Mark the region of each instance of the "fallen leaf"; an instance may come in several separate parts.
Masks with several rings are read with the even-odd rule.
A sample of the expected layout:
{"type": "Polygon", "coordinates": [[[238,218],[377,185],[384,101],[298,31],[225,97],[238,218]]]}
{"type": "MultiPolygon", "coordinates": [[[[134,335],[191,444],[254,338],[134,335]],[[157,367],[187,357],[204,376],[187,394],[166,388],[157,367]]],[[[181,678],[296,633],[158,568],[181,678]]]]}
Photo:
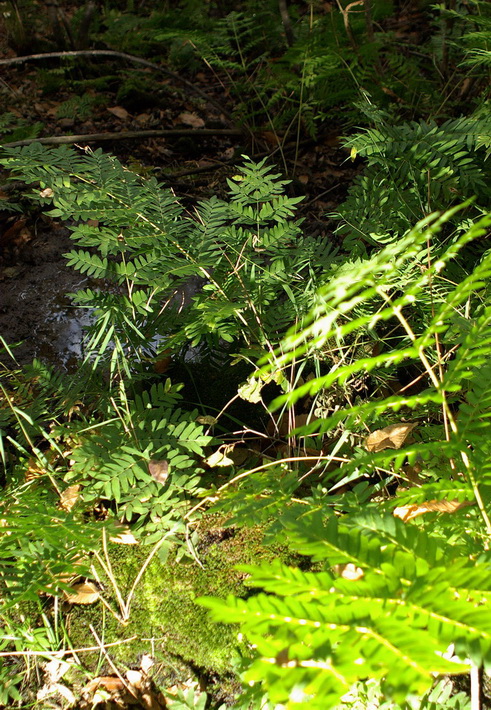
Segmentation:
{"type": "Polygon", "coordinates": [[[148,463],[149,472],[152,477],[158,482],[164,485],[168,477],[168,460],[150,460],[148,463]]]}
{"type": "Polygon", "coordinates": [[[333,569],[338,575],[344,579],[354,581],[361,579],[364,575],[364,571],[353,563],[346,563],[344,564],[338,564],[333,567],[333,569]]]}
{"type": "Polygon", "coordinates": [[[150,671],[150,670],[155,664],[155,660],[148,654],[143,654],[140,663],[142,672],[146,674],[150,671]]]}
{"type": "Polygon", "coordinates": [[[120,106],[117,106],[109,108],[106,109],[118,118],[122,120],[126,120],[130,115],[128,111],[122,107],[120,106]]]}
{"type": "Polygon", "coordinates": [[[152,117],[148,114],[146,113],[142,113],[136,116],[136,121],[141,124],[145,124],[148,123],[151,118],[152,117]]]}
{"type": "MultiPolygon", "coordinates": [[[[51,696],[59,694],[66,700],[70,707],[76,703],[76,698],[72,691],[64,685],[58,683],[54,683],[51,685],[45,685],[36,693],[36,699],[40,702],[51,696]]],[[[49,704],[44,707],[59,707],[59,705],[55,705],[49,704]]]]}
{"type": "Polygon", "coordinates": [[[96,586],[90,582],[86,582],[77,584],[72,587],[72,593],[64,592],[64,600],[71,604],[92,604],[99,598],[100,594],[96,586]]]}
{"type": "Polygon", "coordinates": [[[39,196],[43,198],[50,198],[54,196],[54,191],[50,188],[48,187],[39,192],[39,196]]]}
{"type": "Polygon", "coordinates": [[[199,117],[196,114],[185,112],[178,115],[178,122],[182,123],[182,124],[190,126],[193,128],[204,128],[205,124],[204,120],[199,117]]]}
{"type": "Polygon", "coordinates": [[[68,660],[68,661],[58,658],[53,658],[52,660],[44,664],[44,672],[49,685],[51,685],[59,681],[68,670],[73,667],[73,660],[68,660]]]}
{"type": "MultiPolygon", "coordinates": [[[[227,452],[230,458],[235,466],[240,466],[244,464],[251,456],[252,450],[241,447],[234,447],[231,451],[227,452]]],[[[260,455],[259,450],[256,454],[260,455]]]]}
{"type": "Polygon", "coordinates": [[[139,544],[139,542],[134,536],[130,530],[127,526],[121,525],[121,531],[114,535],[109,537],[110,541],[117,544],[121,544],[130,545],[139,544]]]}
{"type": "Polygon", "coordinates": [[[405,442],[409,434],[417,425],[417,423],[401,423],[388,426],[382,429],[377,430],[371,433],[365,440],[365,448],[370,452],[378,452],[387,448],[394,449],[399,449],[405,442]]]}
{"type": "Polygon", "coordinates": [[[138,690],[141,690],[142,684],[143,675],[141,671],[134,670],[130,670],[126,671],[126,677],[131,686],[132,686],[138,690]]]}
{"type": "Polygon", "coordinates": [[[81,488],[81,484],[76,484],[66,488],[61,494],[60,499],[60,507],[64,510],[68,512],[72,509],[79,499],[79,495],[81,488]]]}
{"type": "Polygon", "coordinates": [[[393,511],[393,516],[400,518],[403,522],[407,522],[412,519],[429,512],[435,512],[452,513],[464,507],[472,505],[474,504],[470,501],[464,501],[460,502],[456,500],[449,501],[445,500],[434,500],[421,503],[407,504],[409,505],[396,507],[393,511]]]}

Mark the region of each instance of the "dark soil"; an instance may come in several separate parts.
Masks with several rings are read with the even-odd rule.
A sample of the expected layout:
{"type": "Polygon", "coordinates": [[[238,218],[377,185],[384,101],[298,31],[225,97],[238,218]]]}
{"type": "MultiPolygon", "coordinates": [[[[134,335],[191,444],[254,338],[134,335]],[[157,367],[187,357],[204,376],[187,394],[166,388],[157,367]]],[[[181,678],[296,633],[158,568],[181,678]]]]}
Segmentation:
{"type": "Polygon", "coordinates": [[[67,294],[78,290],[86,284],[86,279],[68,266],[63,254],[73,246],[69,238],[67,229],[52,229],[48,231],[41,231],[19,252],[14,255],[7,255],[0,264],[0,334],[9,345],[20,343],[13,351],[19,364],[29,364],[35,357],[68,370],[74,367],[81,354],[82,327],[88,316],[80,309],[74,308],[67,294]]]}

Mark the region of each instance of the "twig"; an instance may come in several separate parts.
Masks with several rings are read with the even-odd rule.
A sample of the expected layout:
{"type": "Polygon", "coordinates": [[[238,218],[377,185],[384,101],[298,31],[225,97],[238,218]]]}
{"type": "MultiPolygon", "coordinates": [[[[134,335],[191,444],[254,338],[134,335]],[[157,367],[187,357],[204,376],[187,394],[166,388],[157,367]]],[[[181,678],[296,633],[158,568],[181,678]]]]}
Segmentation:
{"type": "MultiPolygon", "coordinates": [[[[75,649],[70,649],[63,651],[24,651],[4,652],[0,652],[0,657],[19,656],[40,656],[45,657],[45,656],[58,658],[76,653],[97,651],[101,651],[101,645],[75,649]]],[[[104,648],[106,648],[131,642],[137,638],[136,635],[126,639],[105,644],[104,643],[104,648]]]]}
{"type": "Polygon", "coordinates": [[[108,132],[102,133],[53,136],[42,138],[27,139],[3,144],[0,147],[15,147],[28,145],[38,142],[42,144],[50,144],[55,145],[94,141],[106,141],[130,139],[140,139],[149,137],[164,136],[170,137],[193,136],[203,137],[204,136],[240,136],[244,133],[238,129],[155,129],[157,130],[135,131],[124,131],[117,133],[108,132]]]}
{"type": "Polygon", "coordinates": [[[110,50],[76,50],[78,51],[55,52],[36,54],[0,60],[0,66],[5,65],[11,65],[23,63],[27,61],[33,61],[51,58],[56,58],[86,56],[90,57],[105,56],[119,58],[141,65],[164,74],[185,87],[188,91],[194,93],[213,105],[231,121],[231,113],[226,109],[215,99],[195,85],[176,73],[157,64],[136,56],[127,53],[110,50]]]}
{"type": "Polygon", "coordinates": [[[89,628],[99,646],[99,648],[107,662],[131,696],[136,697],[136,695],[133,689],[123,677],[105,649],[105,646],[99,638],[92,624],[89,624],[89,628]]]}
{"type": "Polygon", "coordinates": [[[481,710],[481,669],[472,661],[470,672],[471,710],[481,710]]]}
{"type": "Polygon", "coordinates": [[[185,520],[189,520],[193,513],[210,501],[216,500],[216,494],[218,494],[239,480],[259,471],[274,466],[280,466],[286,463],[300,461],[308,461],[312,460],[318,462],[328,459],[331,461],[337,461],[343,463],[349,462],[349,459],[328,455],[321,455],[319,456],[308,456],[290,457],[278,460],[272,461],[247,471],[242,472],[218,488],[213,495],[207,496],[197,503],[184,517],[185,520]]]}

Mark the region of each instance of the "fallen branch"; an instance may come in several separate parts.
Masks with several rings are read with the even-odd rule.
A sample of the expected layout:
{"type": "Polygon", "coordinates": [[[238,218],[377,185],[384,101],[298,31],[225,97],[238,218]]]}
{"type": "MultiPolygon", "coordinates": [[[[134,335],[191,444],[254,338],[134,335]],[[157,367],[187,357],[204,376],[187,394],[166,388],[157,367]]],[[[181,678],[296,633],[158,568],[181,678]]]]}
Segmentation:
{"type": "Polygon", "coordinates": [[[176,73],[157,64],[136,56],[127,53],[110,50],[79,50],[77,51],[55,52],[36,54],[0,60],[0,66],[20,64],[29,61],[33,61],[51,58],[56,58],[86,56],[89,57],[106,56],[124,59],[144,66],[167,76],[184,86],[188,91],[196,94],[206,101],[212,104],[231,121],[231,113],[226,109],[215,99],[195,85],[176,73]]]}
{"type": "Polygon", "coordinates": [[[65,135],[21,140],[8,143],[0,144],[2,148],[23,146],[38,142],[42,144],[53,145],[80,143],[95,141],[105,141],[131,139],[138,139],[161,136],[166,137],[173,137],[192,136],[196,137],[213,136],[242,136],[243,132],[238,129],[157,129],[155,130],[131,131],[124,131],[116,133],[109,132],[89,134],[65,135]]]}

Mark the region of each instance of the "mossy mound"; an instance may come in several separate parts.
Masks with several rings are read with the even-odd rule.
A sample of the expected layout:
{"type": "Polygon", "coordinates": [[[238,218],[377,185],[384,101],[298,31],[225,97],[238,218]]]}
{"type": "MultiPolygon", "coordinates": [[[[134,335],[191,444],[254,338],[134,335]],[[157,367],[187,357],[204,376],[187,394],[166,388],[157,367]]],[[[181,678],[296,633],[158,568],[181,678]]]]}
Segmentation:
{"type": "MultiPolygon", "coordinates": [[[[224,528],[221,519],[215,516],[208,516],[200,527],[199,557],[202,567],[192,560],[178,561],[169,557],[164,563],[156,555],[146,569],[136,589],[131,605],[129,620],[124,626],[101,602],[88,606],[74,606],[68,616],[69,635],[75,648],[95,646],[92,627],[104,644],[128,641],[106,649],[114,663],[120,667],[137,667],[143,654],[151,654],[159,664],[158,680],[163,684],[179,682],[195,672],[209,677],[226,676],[233,673],[234,659],[241,653],[247,653],[247,647],[238,643],[237,630],[233,626],[214,623],[210,619],[206,610],[194,603],[199,596],[246,595],[250,592],[244,583],[244,574],[233,567],[238,564],[255,563],[279,557],[288,562],[293,560],[286,549],[266,547],[262,544],[262,530],[258,527],[238,529],[224,528]]],[[[135,579],[151,551],[151,547],[110,544],[108,550],[112,571],[122,598],[126,600],[135,579]]],[[[104,596],[116,613],[119,609],[117,596],[107,574],[98,569],[104,596]]],[[[103,659],[98,652],[83,654],[86,667],[92,672],[100,672],[103,659]]]]}

